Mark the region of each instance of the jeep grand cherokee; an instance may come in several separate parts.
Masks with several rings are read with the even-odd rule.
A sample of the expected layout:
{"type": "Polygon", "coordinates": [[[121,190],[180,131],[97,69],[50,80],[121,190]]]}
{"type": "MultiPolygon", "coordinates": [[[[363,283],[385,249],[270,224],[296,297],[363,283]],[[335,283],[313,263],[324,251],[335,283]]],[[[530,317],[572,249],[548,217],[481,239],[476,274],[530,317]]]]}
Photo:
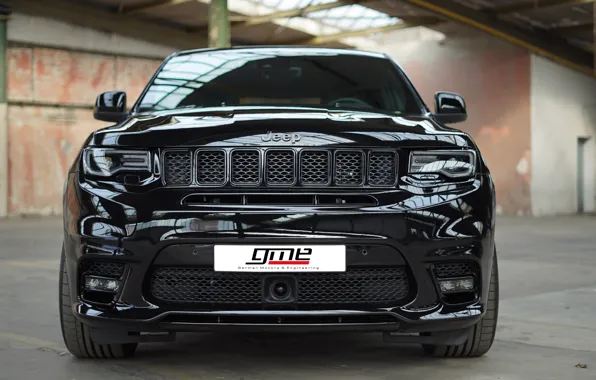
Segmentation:
{"type": "Polygon", "coordinates": [[[361,331],[382,333],[386,341],[418,343],[434,356],[480,356],[489,350],[495,334],[498,303],[498,272],[494,240],[495,200],[493,181],[476,145],[467,134],[444,125],[466,120],[465,101],[456,93],[436,92],[434,113],[430,111],[398,65],[385,55],[349,50],[317,48],[255,47],[184,51],[167,58],[129,111],[124,92],[114,91],[98,96],[94,118],[116,124],[90,134],[67,175],[64,198],[64,239],[60,277],[60,311],[62,332],[67,348],[77,357],[105,358],[130,356],[141,341],[172,341],[178,332],[209,331],[361,331]]]}

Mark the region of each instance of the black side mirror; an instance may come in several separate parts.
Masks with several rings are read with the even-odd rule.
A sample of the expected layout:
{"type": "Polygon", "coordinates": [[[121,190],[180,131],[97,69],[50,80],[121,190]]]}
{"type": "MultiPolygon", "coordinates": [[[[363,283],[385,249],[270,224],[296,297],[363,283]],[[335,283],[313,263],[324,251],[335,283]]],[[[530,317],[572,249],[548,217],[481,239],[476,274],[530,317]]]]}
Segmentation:
{"type": "Polygon", "coordinates": [[[437,92],[435,95],[435,106],[436,110],[433,117],[439,121],[445,123],[456,123],[465,121],[467,118],[467,114],[465,102],[462,96],[456,93],[448,92],[437,92]]]}
{"type": "Polygon", "coordinates": [[[109,92],[104,92],[97,97],[94,112],[94,118],[98,120],[112,122],[119,122],[125,120],[128,115],[126,111],[126,93],[122,91],[111,91],[109,92]]]}

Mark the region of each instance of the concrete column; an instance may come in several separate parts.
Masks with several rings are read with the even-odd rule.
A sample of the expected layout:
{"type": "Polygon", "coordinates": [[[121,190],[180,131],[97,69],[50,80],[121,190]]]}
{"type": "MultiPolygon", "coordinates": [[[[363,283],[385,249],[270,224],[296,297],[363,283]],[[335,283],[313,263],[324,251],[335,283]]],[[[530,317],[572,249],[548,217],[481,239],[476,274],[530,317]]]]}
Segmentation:
{"type": "Polygon", "coordinates": [[[7,72],[8,72],[6,55],[7,45],[7,19],[0,19],[0,217],[5,217],[8,213],[8,126],[7,103],[7,72]]]}
{"type": "Polygon", "coordinates": [[[209,30],[208,35],[209,43],[209,47],[218,48],[231,47],[230,36],[230,26],[228,14],[228,7],[227,0],[211,0],[209,11],[209,30]]]}

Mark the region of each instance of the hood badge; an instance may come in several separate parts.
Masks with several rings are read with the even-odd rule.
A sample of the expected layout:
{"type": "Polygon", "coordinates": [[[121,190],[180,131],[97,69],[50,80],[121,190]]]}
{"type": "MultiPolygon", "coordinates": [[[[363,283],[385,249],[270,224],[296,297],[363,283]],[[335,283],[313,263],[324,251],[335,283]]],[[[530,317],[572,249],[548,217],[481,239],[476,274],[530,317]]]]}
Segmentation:
{"type": "Polygon", "coordinates": [[[269,141],[277,142],[282,141],[286,142],[290,142],[293,144],[300,141],[302,138],[300,134],[294,133],[289,134],[287,133],[274,133],[270,131],[265,135],[261,137],[261,138],[263,142],[271,142],[269,141]]]}

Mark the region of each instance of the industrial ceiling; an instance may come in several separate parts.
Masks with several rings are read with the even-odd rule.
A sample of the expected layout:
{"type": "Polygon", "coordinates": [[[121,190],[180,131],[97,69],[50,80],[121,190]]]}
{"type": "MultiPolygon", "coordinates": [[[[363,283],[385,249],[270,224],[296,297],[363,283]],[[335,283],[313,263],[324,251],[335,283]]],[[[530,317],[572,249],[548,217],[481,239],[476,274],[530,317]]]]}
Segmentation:
{"type": "MultiPolygon", "coordinates": [[[[444,32],[447,36],[458,28],[464,27],[477,29],[589,75],[595,76],[594,27],[595,9],[593,0],[287,0],[228,0],[231,25],[231,37],[234,45],[313,45],[350,47],[372,35],[405,28],[424,27],[444,32]]],[[[209,0],[13,0],[10,6],[14,11],[45,16],[183,49],[207,46],[209,0]]]]}

